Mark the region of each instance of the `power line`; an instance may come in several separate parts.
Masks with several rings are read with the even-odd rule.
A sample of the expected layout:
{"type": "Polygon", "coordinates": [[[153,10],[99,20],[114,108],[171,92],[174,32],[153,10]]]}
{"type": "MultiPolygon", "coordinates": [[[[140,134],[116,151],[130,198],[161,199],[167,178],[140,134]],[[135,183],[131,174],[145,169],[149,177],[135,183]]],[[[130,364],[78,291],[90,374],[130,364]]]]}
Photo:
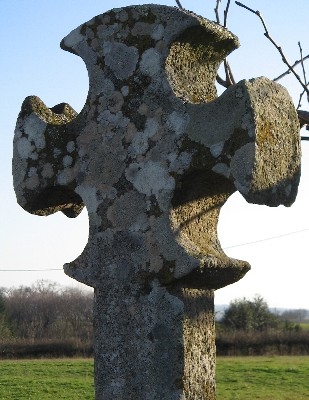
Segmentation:
{"type": "Polygon", "coordinates": [[[62,268],[52,268],[48,269],[0,269],[0,272],[38,272],[55,271],[59,271],[64,269],[62,268]]]}
{"type": "Polygon", "coordinates": [[[270,237],[257,240],[234,245],[224,247],[224,249],[229,249],[231,248],[244,246],[258,243],[272,240],[288,236],[300,233],[307,231],[309,231],[309,228],[307,228],[297,231],[285,233],[283,234],[270,237]]]}
{"type": "MultiPolygon", "coordinates": [[[[273,240],[284,237],[309,231],[309,227],[301,230],[286,233],[279,235],[274,236],[253,241],[224,247],[223,249],[227,249],[249,245],[268,241],[273,240]]],[[[49,268],[47,269],[0,269],[0,272],[36,272],[61,271],[64,269],[62,268],[49,268]]]]}

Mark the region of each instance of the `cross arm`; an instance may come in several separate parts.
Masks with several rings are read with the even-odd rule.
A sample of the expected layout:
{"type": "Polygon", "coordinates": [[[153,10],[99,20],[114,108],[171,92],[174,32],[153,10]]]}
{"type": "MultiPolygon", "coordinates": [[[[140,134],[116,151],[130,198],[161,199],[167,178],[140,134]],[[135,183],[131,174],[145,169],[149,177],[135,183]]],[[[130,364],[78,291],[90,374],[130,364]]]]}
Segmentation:
{"type": "Polygon", "coordinates": [[[29,96],[23,102],[16,126],[14,140],[13,167],[13,180],[18,203],[28,212],[38,215],[47,215],[60,211],[69,217],[75,217],[81,212],[83,205],[81,198],[74,192],[75,178],[76,174],[75,170],[76,160],[75,137],[70,125],[77,115],[74,109],[67,104],[61,103],[49,109],[37,96],[29,96]]]}

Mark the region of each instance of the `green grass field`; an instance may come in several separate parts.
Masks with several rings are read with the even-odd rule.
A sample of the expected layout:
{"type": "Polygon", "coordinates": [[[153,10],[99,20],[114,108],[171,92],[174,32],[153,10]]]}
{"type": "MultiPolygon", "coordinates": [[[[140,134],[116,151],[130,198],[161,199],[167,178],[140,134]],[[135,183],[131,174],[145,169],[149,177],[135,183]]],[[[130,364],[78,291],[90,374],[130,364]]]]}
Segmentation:
{"type": "Polygon", "coordinates": [[[93,360],[87,359],[41,359],[39,360],[28,360],[0,361],[0,400],[45,400],[49,399],[58,400],[64,399],[81,400],[94,400],[93,377],[93,360]]]}
{"type": "Polygon", "coordinates": [[[303,330],[307,331],[308,329],[309,331],[309,322],[303,322],[299,324],[303,330]]]}
{"type": "MultiPolygon", "coordinates": [[[[221,357],[217,358],[217,400],[305,400],[309,399],[309,356],[281,357],[237,357],[233,358],[221,357]]],[[[58,400],[64,399],[85,400],[93,400],[93,360],[87,359],[61,359],[51,360],[41,359],[43,360],[0,361],[0,400],[45,400],[49,399],[58,400]]]]}
{"type": "Polygon", "coordinates": [[[217,400],[255,400],[259,399],[268,400],[309,400],[309,356],[275,356],[273,357],[235,357],[231,358],[225,357],[219,357],[217,360],[217,400]]]}

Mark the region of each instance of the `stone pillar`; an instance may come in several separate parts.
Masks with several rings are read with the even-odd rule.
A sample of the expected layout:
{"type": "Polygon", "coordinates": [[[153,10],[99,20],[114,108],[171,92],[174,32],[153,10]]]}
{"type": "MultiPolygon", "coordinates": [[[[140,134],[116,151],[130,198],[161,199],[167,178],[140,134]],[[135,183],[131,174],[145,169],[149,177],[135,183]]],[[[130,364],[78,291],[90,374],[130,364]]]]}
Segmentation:
{"type": "Polygon", "coordinates": [[[231,194],[237,190],[250,202],[272,206],[292,204],[296,196],[300,173],[300,143],[298,118],[291,99],[283,87],[265,78],[243,81],[231,87],[217,98],[215,80],[219,64],[238,44],[238,39],[223,27],[187,11],[159,5],[146,5],[116,9],[92,19],[71,32],[61,43],[62,48],[78,55],[85,61],[89,76],[89,94],[83,110],[78,114],[68,105],[61,104],[49,109],[39,98],[31,97],[24,100],[15,130],[13,168],[14,186],[18,202],[26,211],[39,215],[47,215],[59,211],[76,218],[85,204],[89,215],[89,241],[82,254],[63,268],[66,274],[94,288],[94,343],[96,399],[205,400],[215,399],[215,367],[214,290],[240,280],[251,267],[246,262],[229,258],[222,250],[217,235],[217,225],[220,209],[231,194]]]}
{"type": "Polygon", "coordinates": [[[181,299],[184,304],[184,322],[183,327],[184,349],[184,371],[183,388],[186,399],[203,399],[212,400],[216,398],[215,393],[216,385],[215,378],[216,358],[215,335],[214,293],[214,290],[204,289],[192,289],[182,288],[181,292],[182,296],[181,299]]]}

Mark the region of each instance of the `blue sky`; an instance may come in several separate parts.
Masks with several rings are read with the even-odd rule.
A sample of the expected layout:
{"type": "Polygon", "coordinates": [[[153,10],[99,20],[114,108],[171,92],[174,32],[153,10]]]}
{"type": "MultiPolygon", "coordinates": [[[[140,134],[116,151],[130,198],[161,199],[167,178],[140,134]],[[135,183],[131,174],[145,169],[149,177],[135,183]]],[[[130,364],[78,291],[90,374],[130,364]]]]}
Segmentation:
{"type": "MultiPolygon", "coordinates": [[[[77,219],[69,219],[60,213],[47,217],[37,217],[23,211],[16,203],[11,174],[12,140],[17,117],[23,100],[27,95],[37,95],[50,107],[61,102],[67,102],[77,111],[81,110],[86,99],[88,88],[88,79],[85,65],[81,59],[60,49],[59,44],[62,38],[82,23],[112,8],[125,6],[131,4],[121,0],[114,0],[111,6],[101,0],[53,0],[31,0],[20,2],[9,0],[0,0],[0,33],[1,49],[0,76],[2,92],[0,98],[0,163],[1,167],[0,238],[0,286],[10,286],[29,285],[39,279],[48,279],[64,285],[75,286],[79,284],[63,274],[62,265],[76,258],[82,251],[87,241],[88,223],[86,210],[77,219]],[[39,270],[24,272],[15,270],[39,270]]],[[[279,207],[275,209],[247,204],[238,193],[232,196],[222,210],[219,225],[219,235],[222,245],[230,256],[249,261],[253,268],[242,281],[216,292],[216,304],[229,303],[233,298],[252,297],[258,293],[273,307],[309,308],[308,250],[309,244],[309,142],[303,142],[302,177],[297,200],[291,208],[279,207]]],[[[228,20],[228,28],[239,37],[242,46],[229,57],[236,80],[260,76],[275,77],[286,69],[277,51],[263,35],[262,25],[256,16],[236,6],[232,0],[228,20]]],[[[243,0],[246,5],[261,12],[273,37],[283,48],[292,64],[299,56],[298,43],[300,39],[305,54],[309,54],[308,27],[307,15],[309,7],[308,0],[283,1],[279,0],[243,0]]],[[[215,0],[183,1],[183,6],[214,21],[215,0]]],[[[295,103],[298,103],[300,87],[293,77],[289,76],[280,81],[289,91],[295,103]]],[[[173,6],[177,4],[173,1],[162,1],[158,3],[173,6]]],[[[222,0],[221,13],[223,21],[223,12],[226,2],[222,0]]],[[[309,109],[304,99],[302,109],[309,109]]],[[[132,4],[143,4],[136,1],[132,4]]]]}

